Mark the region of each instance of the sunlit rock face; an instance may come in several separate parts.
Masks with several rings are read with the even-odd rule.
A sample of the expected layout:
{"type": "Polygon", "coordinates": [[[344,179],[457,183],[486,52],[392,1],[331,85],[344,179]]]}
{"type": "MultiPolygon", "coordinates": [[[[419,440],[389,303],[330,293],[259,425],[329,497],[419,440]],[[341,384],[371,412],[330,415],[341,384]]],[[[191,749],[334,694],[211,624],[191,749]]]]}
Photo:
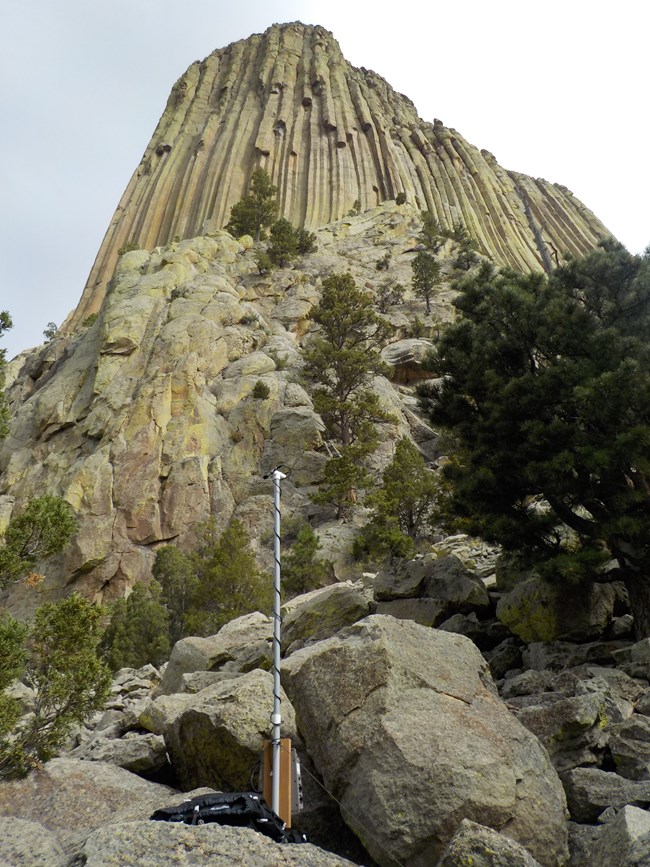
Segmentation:
{"type": "MultiPolygon", "coordinates": [[[[461,134],[436,120],[432,123],[420,119],[412,102],[371,70],[353,68],[345,59],[333,35],[323,28],[296,23],[271,26],[267,31],[217,50],[201,62],[194,62],[175,84],[163,114],[112,219],[77,310],[67,326],[74,327],[99,310],[122,247],[130,242],[146,249],[198,235],[207,219],[221,227],[227,222],[232,205],[244,195],[255,167],[264,167],[280,190],[280,212],[294,224],[312,229],[342,218],[357,200],[364,211],[402,193],[415,207],[431,210],[444,227],[460,220],[495,262],[519,268],[549,268],[565,253],[584,254],[608,233],[603,224],[565,187],[503,169],[491,154],[468,143],[461,134]]],[[[431,73],[431,87],[445,86],[440,77],[431,73]]]]}

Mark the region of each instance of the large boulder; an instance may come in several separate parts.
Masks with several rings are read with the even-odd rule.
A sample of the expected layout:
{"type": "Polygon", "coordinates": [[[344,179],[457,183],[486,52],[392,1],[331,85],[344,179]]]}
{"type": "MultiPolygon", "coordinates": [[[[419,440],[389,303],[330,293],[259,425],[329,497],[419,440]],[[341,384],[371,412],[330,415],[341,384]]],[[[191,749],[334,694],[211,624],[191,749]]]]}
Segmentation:
{"type": "MultiPolygon", "coordinates": [[[[171,761],[182,787],[186,789],[202,786],[210,786],[223,791],[244,790],[250,788],[250,779],[263,747],[263,736],[270,731],[270,716],[273,705],[273,679],[270,673],[258,669],[237,678],[224,681],[190,696],[183,708],[164,729],[164,737],[171,761]]],[[[289,701],[283,693],[282,698],[283,736],[296,738],[295,714],[289,701]]]]}
{"type": "Polygon", "coordinates": [[[55,835],[38,823],[22,819],[0,817],[0,864],[4,867],[49,867],[67,867],[69,860],[60,845],[55,835]]]}
{"type": "Polygon", "coordinates": [[[525,642],[550,641],[565,639],[582,641],[600,637],[612,619],[616,594],[614,588],[608,584],[594,584],[587,588],[558,585],[535,576],[516,586],[498,602],[497,615],[500,621],[525,642]]]}
{"type": "Polygon", "coordinates": [[[2,783],[0,787],[0,815],[37,823],[54,833],[59,843],[67,853],[73,853],[89,832],[106,824],[137,819],[147,819],[154,810],[168,805],[178,798],[178,792],[166,786],[150,782],[112,764],[57,757],[24,779],[2,783]]]}
{"type": "Polygon", "coordinates": [[[134,732],[128,732],[122,737],[112,738],[104,737],[100,734],[95,735],[71,752],[71,757],[94,761],[108,762],[145,777],[153,775],[162,770],[167,764],[167,754],[165,745],[162,737],[151,733],[142,734],[134,732]]]}
{"type": "Polygon", "coordinates": [[[592,853],[591,867],[646,867],[650,862],[650,814],[646,811],[633,806],[624,806],[612,820],[604,825],[592,853]]]}
{"type": "Polygon", "coordinates": [[[492,829],[464,819],[436,867],[462,867],[467,864],[473,867],[540,867],[539,862],[533,858],[524,847],[492,829]]]}
{"type": "Polygon", "coordinates": [[[350,582],[342,582],[318,589],[294,598],[283,609],[282,632],[282,640],[289,654],[307,643],[332,636],[341,629],[367,616],[369,612],[369,603],[358,587],[354,587],[350,582]]]}
{"type": "Polygon", "coordinates": [[[584,823],[595,822],[602,813],[610,807],[619,808],[630,805],[646,808],[650,806],[650,781],[634,781],[628,780],[615,773],[605,771],[595,768],[578,767],[565,773],[562,777],[571,816],[575,821],[584,823]]]}
{"type": "Polygon", "coordinates": [[[214,867],[231,867],[235,865],[249,865],[253,867],[340,867],[354,867],[352,862],[308,844],[294,845],[279,844],[252,829],[221,826],[215,823],[195,826],[174,823],[137,821],[101,828],[90,835],[79,852],[79,862],[89,867],[116,867],[120,865],[137,865],[141,867],[194,867],[199,864],[214,867]]]}
{"type": "Polygon", "coordinates": [[[475,645],[464,637],[375,614],[341,631],[337,636],[299,650],[283,664],[283,684],[295,705],[300,733],[326,785],[342,803],[344,818],[380,865],[393,864],[393,858],[410,867],[435,864],[464,818],[498,829],[512,839],[522,842],[542,865],[556,867],[566,862],[567,850],[566,810],[563,789],[543,747],[510,713],[498,697],[485,662],[475,645]]]}
{"type": "Polygon", "coordinates": [[[183,675],[188,672],[205,671],[213,671],[227,665],[231,671],[248,670],[257,667],[254,663],[265,658],[272,638],[272,620],[258,611],[238,618],[224,625],[216,635],[208,637],[187,637],[176,642],[161,682],[156,691],[156,695],[166,695],[181,691],[183,687],[183,675]]]}

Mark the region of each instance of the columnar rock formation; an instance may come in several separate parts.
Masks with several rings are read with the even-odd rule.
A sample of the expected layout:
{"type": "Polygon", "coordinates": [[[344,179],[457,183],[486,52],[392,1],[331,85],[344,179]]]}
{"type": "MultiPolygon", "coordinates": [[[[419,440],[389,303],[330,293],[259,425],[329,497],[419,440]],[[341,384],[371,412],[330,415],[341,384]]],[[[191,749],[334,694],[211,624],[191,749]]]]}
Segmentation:
{"type": "Polygon", "coordinates": [[[498,263],[521,268],[546,268],[565,252],[583,254],[609,233],[596,217],[564,187],[502,169],[491,154],[469,144],[460,134],[436,120],[431,124],[420,119],[412,102],[372,71],[354,68],[345,60],[332,34],[322,28],[295,23],[271,26],[266,32],[217,50],[202,62],[194,62],[173,88],[162,118],[119,204],[91,272],[83,297],[67,326],[71,329],[99,310],[121,248],[130,242],[145,249],[198,235],[207,219],[222,227],[227,221],[231,206],[245,194],[253,170],[259,165],[268,170],[280,191],[281,213],[295,224],[315,228],[343,217],[357,199],[364,210],[402,193],[417,207],[431,209],[444,226],[461,220],[484,251],[498,263]]]}

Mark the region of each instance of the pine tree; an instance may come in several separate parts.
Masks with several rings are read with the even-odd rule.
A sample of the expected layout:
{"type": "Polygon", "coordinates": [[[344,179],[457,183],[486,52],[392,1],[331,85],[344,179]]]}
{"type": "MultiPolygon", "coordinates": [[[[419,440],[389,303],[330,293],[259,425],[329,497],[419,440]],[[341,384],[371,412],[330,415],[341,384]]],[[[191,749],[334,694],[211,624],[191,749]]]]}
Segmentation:
{"type": "MultiPolygon", "coordinates": [[[[5,381],[6,351],[3,347],[0,351],[0,439],[4,438],[8,432],[9,412],[4,391],[5,381]]],[[[8,311],[0,311],[0,337],[8,330],[12,327],[12,321],[8,311]]]]}
{"type": "Polygon", "coordinates": [[[445,233],[434,216],[431,211],[422,211],[421,216],[423,221],[423,225],[418,237],[418,242],[426,247],[427,251],[434,254],[438,252],[444,242],[445,233]]]}
{"type": "Polygon", "coordinates": [[[297,257],[298,251],[296,232],[288,220],[282,218],[274,223],[271,228],[270,237],[270,243],[267,252],[267,254],[272,263],[280,267],[284,267],[297,257]]]}
{"type": "Polygon", "coordinates": [[[382,475],[382,486],[368,496],[366,502],[372,509],[369,523],[363,528],[355,542],[355,554],[358,558],[371,555],[376,559],[382,559],[388,555],[403,557],[413,556],[415,548],[414,541],[428,529],[440,500],[440,485],[434,473],[427,469],[425,462],[417,448],[410,440],[403,438],[397,444],[394,458],[382,475]]]}
{"type": "Polygon", "coordinates": [[[189,633],[188,624],[188,617],[196,601],[199,588],[199,580],[192,557],[174,546],[165,546],[157,550],[152,572],[153,577],[161,585],[161,600],[169,614],[169,627],[170,641],[172,645],[189,633]]]}
{"type": "Polygon", "coordinates": [[[109,625],[102,640],[102,646],[108,664],[113,671],[125,667],[138,668],[148,663],[158,667],[168,659],[171,650],[170,631],[170,613],[161,601],[161,586],[153,580],[147,588],[140,582],[135,585],[127,598],[118,600],[113,606],[109,625]]]}
{"type": "Polygon", "coordinates": [[[61,498],[46,494],[30,501],[24,511],[11,519],[5,531],[0,548],[0,588],[10,582],[20,578],[31,570],[39,560],[47,559],[65,548],[76,531],[76,520],[69,504],[61,498]]]}
{"type": "Polygon", "coordinates": [[[433,256],[426,252],[418,252],[411,264],[413,272],[412,285],[415,292],[425,300],[427,316],[431,311],[431,298],[433,297],[434,289],[439,283],[441,278],[441,268],[440,264],[433,256]]]}
{"type": "Polygon", "coordinates": [[[307,522],[303,522],[299,529],[293,542],[282,558],[282,577],[283,587],[290,596],[301,594],[318,587],[326,583],[331,573],[331,563],[317,557],[321,543],[313,529],[307,522]]]}
{"type": "Polygon", "coordinates": [[[23,776],[56,754],[75,727],[82,723],[103,706],[110,687],[110,672],[98,656],[98,646],[101,635],[102,611],[75,593],[60,602],[41,605],[28,631],[7,616],[0,624],[0,648],[4,651],[0,665],[0,686],[6,687],[8,677],[20,675],[24,683],[34,689],[36,695],[33,713],[19,721],[15,700],[3,694],[0,701],[0,780],[23,776]]]}
{"type": "Polygon", "coordinates": [[[250,193],[232,207],[229,221],[226,227],[234,236],[251,235],[257,242],[264,237],[264,229],[272,224],[277,214],[278,208],[277,195],[278,189],[271,182],[270,176],[263,168],[257,168],[253,173],[250,186],[250,193]]]}
{"type": "Polygon", "coordinates": [[[577,582],[622,578],[627,588],[638,637],[650,636],[650,254],[631,256],[622,246],[611,240],[589,255],[555,271],[550,277],[495,270],[486,264],[464,282],[455,304],[460,318],[442,336],[432,364],[441,381],[421,388],[423,406],[434,423],[450,428],[459,443],[456,460],[446,470],[453,489],[452,503],[463,529],[520,553],[547,576],[577,582]],[[603,573],[601,567],[613,558],[620,568],[603,573]]]}

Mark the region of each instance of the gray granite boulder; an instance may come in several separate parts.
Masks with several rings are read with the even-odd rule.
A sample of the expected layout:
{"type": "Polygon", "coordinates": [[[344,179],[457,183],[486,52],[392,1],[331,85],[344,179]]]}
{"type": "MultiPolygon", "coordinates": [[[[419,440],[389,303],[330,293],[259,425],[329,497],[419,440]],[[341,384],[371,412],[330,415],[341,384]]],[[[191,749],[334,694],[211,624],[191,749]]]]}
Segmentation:
{"type": "Polygon", "coordinates": [[[178,792],[166,786],[147,781],[115,765],[103,762],[92,762],[69,758],[57,758],[50,761],[41,769],[33,772],[24,779],[6,782],[0,784],[0,815],[39,823],[54,834],[67,854],[76,852],[78,844],[93,830],[109,823],[148,818],[154,810],[168,805],[178,798],[178,792]]]}
{"type": "Polygon", "coordinates": [[[0,866],[5,867],[67,867],[69,860],[58,841],[56,835],[38,823],[23,819],[0,817],[0,866]]]}
{"type": "Polygon", "coordinates": [[[464,819],[456,833],[446,848],[436,867],[463,867],[467,865],[474,867],[540,867],[539,862],[521,845],[492,829],[464,819]]]}
{"type": "Polygon", "coordinates": [[[573,588],[565,584],[553,583],[538,577],[532,577],[515,587],[499,600],[496,616],[516,635],[526,642],[542,641],[546,642],[561,639],[579,640],[583,641],[601,636],[612,619],[616,594],[614,589],[609,584],[595,584],[588,588],[573,588]]]}
{"type": "Polygon", "coordinates": [[[330,637],[343,628],[367,616],[369,612],[369,602],[359,589],[347,581],[330,585],[293,598],[282,610],[282,645],[291,653],[308,643],[330,637]]]}
{"type": "Polygon", "coordinates": [[[79,862],[88,867],[181,867],[194,867],[208,864],[212,867],[232,867],[237,864],[252,867],[354,867],[354,863],[309,844],[291,845],[276,843],[269,838],[251,829],[223,826],[213,823],[197,826],[172,823],[135,821],[101,828],[90,835],[79,851],[79,862]]]}
{"type": "Polygon", "coordinates": [[[161,682],[155,692],[158,696],[180,691],[183,685],[182,676],[187,672],[216,670],[232,662],[231,670],[251,670],[250,650],[252,645],[258,646],[259,642],[269,644],[272,637],[272,620],[258,611],[236,619],[225,625],[216,635],[208,637],[188,637],[176,642],[161,682]]]}
{"type": "Polygon", "coordinates": [[[628,780],[615,773],[605,771],[595,768],[578,767],[563,774],[562,779],[567,797],[567,802],[572,819],[578,822],[585,823],[595,822],[604,811],[611,807],[620,808],[629,805],[644,807],[650,806],[650,781],[634,781],[628,780]]]}
{"type": "Polygon", "coordinates": [[[300,733],[325,783],[342,803],[344,818],[379,865],[390,865],[394,856],[407,866],[435,864],[463,818],[502,830],[509,838],[522,842],[545,867],[562,865],[567,857],[566,805],[561,784],[540,742],[513,717],[497,696],[486,662],[468,638],[375,614],[341,631],[338,635],[295,652],[283,665],[283,684],[295,705],[300,733]]]}
{"type": "MultiPolygon", "coordinates": [[[[227,680],[189,696],[181,709],[164,728],[164,737],[170,759],[183,789],[208,786],[225,791],[245,790],[250,788],[251,775],[258,761],[263,745],[263,737],[270,732],[270,716],[273,705],[273,680],[270,673],[256,670],[231,680],[227,680]]],[[[282,698],[283,736],[296,738],[295,715],[291,704],[283,693],[282,698]]]]}

